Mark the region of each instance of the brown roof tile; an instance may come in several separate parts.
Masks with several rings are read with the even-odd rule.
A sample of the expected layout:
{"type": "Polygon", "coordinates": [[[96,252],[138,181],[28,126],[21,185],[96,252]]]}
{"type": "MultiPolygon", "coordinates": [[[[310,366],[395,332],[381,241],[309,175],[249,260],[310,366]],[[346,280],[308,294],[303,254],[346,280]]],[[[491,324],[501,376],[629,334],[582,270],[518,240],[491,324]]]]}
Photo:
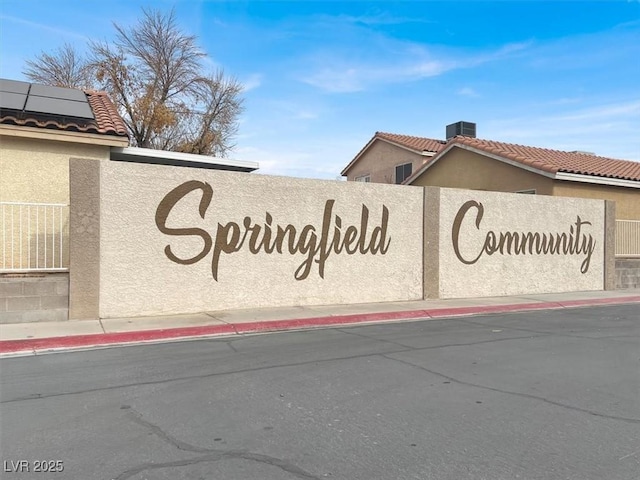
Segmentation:
{"type": "Polygon", "coordinates": [[[105,92],[91,91],[85,91],[89,105],[96,119],[83,122],[74,119],[54,118],[39,115],[24,111],[0,114],[0,124],[4,124],[40,128],[115,136],[128,137],[126,126],[114,105],[105,92]]]}
{"type": "MultiPolygon", "coordinates": [[[[376,132],[375,137],[389,141],[417,151],[428,151],[439,153],[451,145],[467,146],[514,161],[533,168],[551,173],[562,172],[592,176],[640,181],[640,162],[603,157],[583,152],[569,152],[551,149],[527,146],[461,136],[454,137],[445,142],[428,138],[403,135],[380,132],[376,132]]],[[[412,176],[409,181],[420,175],[422,169],[412,176]]],[[[428,165],[438,160],[439,156],[429,160],[428,165]]]]}
{"type": "Polygon", "coordinates": [[[375,140],[380,139],[391,142],[409,149],[417,152],[415,153],[429,152],[436,153],[445,148],[446,142],[439,140],[405,135],[401,135],[383,132],[376,132],[369,142],[361,149],[346,167],[342,170],[341,175],[346,175],[348,170],[354,165],[361,155],[375,140]]]}
{"type": "Polygon", "coordinates": [[[449,140],[448,144],[455,144],[464,145],[527,165],[537,169],[552,173],[561,172],[602,177],[640,181],[640,162],[603,157],[583,152],[568,152],[551,149],[519,145],[467,137],[458,136],[449,140]]]}
{"type": "Polygon", "coordinates": [[[387,140],[401,145],[416,151],[419,152],[427,151],[436,153],[444,149],[446,145],[445,141],[421,137],[412,136],[395,134],[383,132],[376,132],[375,137],[387,140]]]}
{"type": "Polygon", "coordinates": [[[97,124],[99,128],[99,133],[112,134],[123,136],[127,136],[127,129],[125,124],[116,107],[105,92],[91,91],[85,91],[90,106],[95,116],[97,124]]]}

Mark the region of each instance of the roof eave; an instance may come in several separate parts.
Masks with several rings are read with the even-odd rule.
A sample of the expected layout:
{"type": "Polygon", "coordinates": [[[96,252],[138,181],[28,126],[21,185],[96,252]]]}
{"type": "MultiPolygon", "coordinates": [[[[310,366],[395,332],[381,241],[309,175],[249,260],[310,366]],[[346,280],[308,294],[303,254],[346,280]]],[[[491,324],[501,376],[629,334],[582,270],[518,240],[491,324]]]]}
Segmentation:
{"type": "Polygon", "coordinates": [[[341,176],[347,176],[347,173],[352,167],[359,159],[369,148],[373,143],[376,140],[380,138],[375,135],[369,140],[369,141],[358,153],[341,172],[341,176]]]}
{"type": "Polygon", "coordinates": [[[128,136],[79,132],[56,129],[49,129],[36,127],[4,124],[0,124],[0,135],[47,140],[98,145],[110,147],[123,147],[129,144],[129,140],[128,136]]]}
{"type": "Polygon", "coordinates": [[[193,167],[242,172],[248,173],[259,169],[259,165],[257,162],[229,159],[195,154],[135,147],[118,147],[111,149],[110,159],[117,161],[127,161],[131,162],[193,167]]]}
{"type": "Polygon", "coordinates": [[[410,177],[406,180],[406,184],[410,185],[427,170],[434,165],[453,148],[460,148],[501,162],[550,178],[556,178],[554,173],[539,169],[489,152],[467,145],[453,142],[435,156],[428,162],[424,165],[410,177]]]}
{"type": "Polygon", "coordinates": [[[443,150],[405,181],[405,185],[410,185],[427,170],[436,163],[454,147],[461,148],[521,169],[556,180],[562,180],[576,182],[597,184],[631,188],[640,188],[640,182],[633,180],[582,174],[578,174],[563,172],[552,172],[536,168],[496,154],[464,144],[452,143],[443,150]]]}
{"type": "Polygon", "coordinates": [[[429,156],[429,153],[435,154],[436,153],[424,150],[419,150],[411,148],[383,137],[381,137],[376,134],[354,158],[341,172],[341,176],[346,176],[348,171],[366,152],[370,147],[376,140],[383,141],[389,144],[402,149],[406,150],[415,154],[425,156],[429,156]]]}
{"type": "Polygon", "coordinates": [[[564,172],[557,172],[554,179],[558,180],[596,184],[629,188],[633,188],[640,189],[640,181],[634,180],[609,177],[604,177],[592,175],[576,174],[564,172]]]}

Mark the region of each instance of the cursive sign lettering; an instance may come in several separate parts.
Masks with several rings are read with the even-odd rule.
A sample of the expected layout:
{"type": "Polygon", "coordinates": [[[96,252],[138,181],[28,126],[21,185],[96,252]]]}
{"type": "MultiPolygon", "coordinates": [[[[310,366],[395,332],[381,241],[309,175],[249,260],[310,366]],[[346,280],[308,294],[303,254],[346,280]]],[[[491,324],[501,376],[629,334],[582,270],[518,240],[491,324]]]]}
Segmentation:
{"type": "Polygon", "coordinates": [[[212,187],[209,183],[192,180],[184,183],[170,191],[161,201],[156,210],[155,221],[158,229],[164,234],[171,236],[191,236],[200,237],[203,242],[202,250],[196,255],[190,258],[180,258],[172,250],[170,244],[165,247],[164,252],[168,259],[182,265],[194,264],[206,257],[212,251],[211,269],[213,280],[218,281],[219,264],[222,254],[229,255],[245,248],[252,254],[263,252],[267,254],[287,252],[292,255],[301,254],[306,257],[293,274],[296,280],[303,280],[308,277],[315,262],[318,266],[318,275],[324,279],[325,265],[331,253],[338,254],[387,254],[391,239],[387,235],[389,212],[387,207],[383,205],[380,225],[373,228],[368,237],[369,219],[369,210],[363,203],[359,228],[355,225],[349,225],[343,230],[342,217],[333,214],[334,200],[326,200],[324,209],[322,225],[319,230],[311,224],[305,225],[300,229],[291,224],[281,225],[273,223],[273,217],[267,210],[264,222],[258,223],[246,215],[241,223],[232,222],[218,223],[214,238],[203,228],[170,228],[166,223],[171,210],[188,194],[194,191],[202,190],[198,213],[203,220],[213,197],[212,187]]]}
{"type": "Polygon", "coordinates": [[[586,234],[582,231],[584,226],[590,226],[592,222],[584,221],[578,215],[576,222],[570,226],[568,232],[558,233],[522,232],[496,232],[489,230],[486,234],[484,242],[475,257],[465,258],[460,251],[459,244],[461,226],[466,216],[471,209],[476,209],[475,226],[479,231],[484,213],[484,207],[482,203],[471,200],[463,204],[455,217],[452,228],[452,244],[456,256],[463,264],[472,265],[479,261],[484,254],[491,255],[498,253],[502,255],[540,255],[544,254],[559,255],[586,255],[580,267],[583,274],[588,271],[591,259],[596,243],[591,234],[586,234]]]}

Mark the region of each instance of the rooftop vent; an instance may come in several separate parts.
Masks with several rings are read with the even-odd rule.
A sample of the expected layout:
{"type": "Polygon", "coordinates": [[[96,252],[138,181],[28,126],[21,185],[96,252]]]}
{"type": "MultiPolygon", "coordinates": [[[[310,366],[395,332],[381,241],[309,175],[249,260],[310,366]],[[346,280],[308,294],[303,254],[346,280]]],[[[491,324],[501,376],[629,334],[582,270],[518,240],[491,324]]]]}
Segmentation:
{"type": "Polygon", "coordinates": [[[461,121],[454,123],[446,126],[446,138],[447,140],[458,135],[474,138],[476,138],[476,124],[471,122],[461,121]]]}
{"type": "Polygon", "coordinates": [[[576,150],[575,151],[571,151],[570,153],[587,155],[591,156],[595,156],[596,155],[595,152],[586,151],[576,150]]]}

